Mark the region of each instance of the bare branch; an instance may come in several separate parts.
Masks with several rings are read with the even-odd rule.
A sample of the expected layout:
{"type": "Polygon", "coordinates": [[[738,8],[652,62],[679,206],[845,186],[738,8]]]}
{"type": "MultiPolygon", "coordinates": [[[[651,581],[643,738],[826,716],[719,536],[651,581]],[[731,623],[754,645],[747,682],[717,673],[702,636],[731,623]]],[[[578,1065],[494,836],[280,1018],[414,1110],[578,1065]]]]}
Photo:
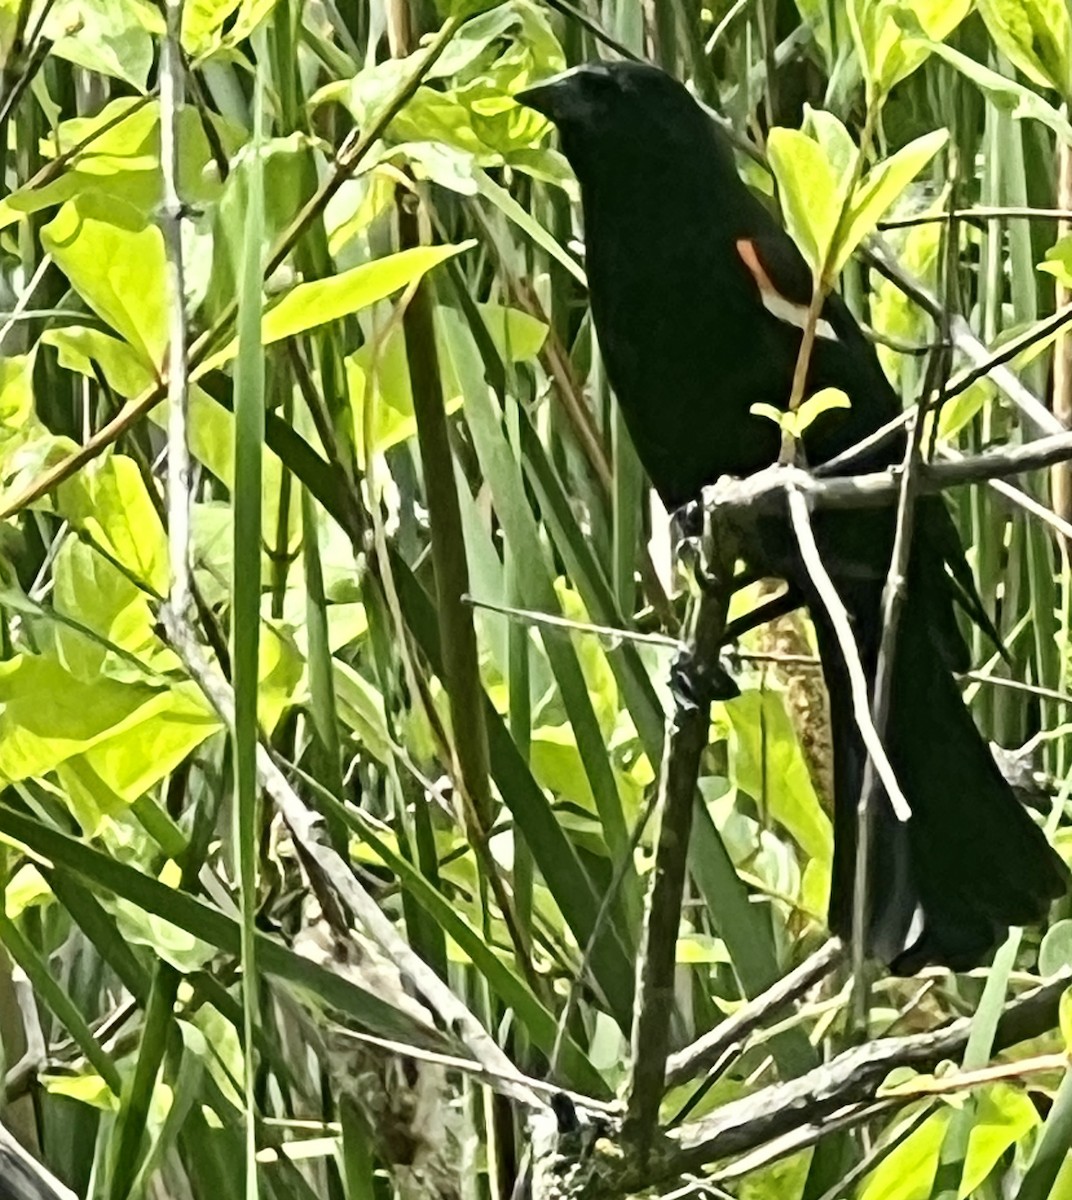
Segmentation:
{"type": "Polygon", "coordinates": [[[721,528],[713,541],[710,563],[714,584],[701,591],[687,656],[678,661],[674,719],[669,729],[660,785],[660,822],[655,861],[646,907],[643,943],[638,963],[634,1022],[632,1032],[632,1071],[627,1090],[627,1116],[623,1134],[643,1158],[652,1140],[664,1091],[671,1014],[673,1010],[677,939],[700,761],[708,742],[714,675],[718,668],[718,648],[725,627],[733,579],[734,552],[721,528]]]}
{"type": "Polygon", "coordinates": [[[704,1036],[667,1059],[666,1070],[666,1088],[675,1087],[696,1077],[718,1063],[728,1052],[740,1047],[751,1033],[782,1009],[794,1002],[834,968],[842,957],[844,949],[839,939],[833,938],[765,991],[748,1002],[704,1036]]]}
{"type": "MultiPolygon", "coordinates": [[[[885,1107],[908,1102],[916,1095],[879,1097],[879,1089],[892,1069],[908,1065],[924,1072],[942,1060],[960,1057],[972,1029],[972,1017],[965,1017],[940,1030],[906,1037],[879,1039],[853,1049],[791,1081],[771,1085],[743,1098],[724,1105],[705,1117],[670,1132],[646,1165],[632,1164],[608,1183],[606,1194],[634,1191],[697,1171],[712,1163],[741,1155],[798,1131],[817,1127],[819,1137],[830,1129],[829,1118],[855,1108],[860,1115],[878,1103],[885,1107]]],[[[998,1025],[993,1052],[1037,1036],[1056,1025],[1060,998],[1069,983],[1065,972],[1025,997],[1008,1004],[998,1025]]],[[[789,1138],[786,1153],[799,1145],[789,1138]]]]}
{"type": "Polygon", "coordinates": [[[182,0],[166,0],[166,34],[162,43],[160,73],[160,148],[163,183],[163,201],[159,222],[164,242],[168,283],[168,316],[169,342],[167,356],[168,438],[168,533],[170,557],[170,604],[178,614],[186,615],[192,604],[192,583],[190,553],[190,527],[192,468],[188,436],[187,330],[181,225],[183,209],[178,190],[180,113],[184,98],[184,78],[180,39],[182,0]]]}
{"type": "Polygon", "coordinates": [[[790,480],[786,486],[790,517],[805,567],[831,622],[848,673],[854,718],[867,753],[884,787],[895,814],[903,822],[911,817],[911,809],[899,786],[872,718],[868,685],[847,612],[823,563],[812,530],[807,500],[804,493],[790,480]]]}
{"type": "MultiPolygon", "coordinates": [[[[413,951],[335,850],[322,839],[322,818],[305,807],[264,745],[257,744],[257,773],[259,782],[285,820],[308,868],[320,874],[320,882],[348,909],[383,952],[413,984],[449,1030],[464,1045],[474,1059],[500,1080],[500,1090],[534,1110],[547,1108],[546,1101],[533,1090],[475,1016],[427,964],[413,951]]],[[[233,690],[211,665],[190,626],[165,604],[160,611],[161,622],[173,649],[228,728],[233,728],[235,716],[233,690]]]]}
{"type": "MultiPolygon", "coordinates": [[[[898,496],[902,467],[853,476],[817,478],[796,468],[775,465],[739,481],[724,479],[704,491],[704,505],[744,516],[785,510],[785,494],[791,486],[804,493],[816,508],[849,508],[874,507],[892,503],[898,496]]],[[[922,462],[918,468],[918,485],[922,493],[933,493],[953,487],[985,482],[1051,466],[1072,459],[1072,433],[1066,431],[1022,444],[938,464],[922,462]]]]}
{"type": "MultiPolygon", "coordinates": [[[[1005,364],[1005,351],[993,356],[971,329],[967,321],[958,314],[948,315],[950,338],[954,345],[976,368],[972,380],[986,374],[1020,411],[1031,425],[1042,434],[1063,432],[1064,428],[1042,401],[1029,390],[1005,364]]],[[[875,237],[861,253],[869,263],[936,320],[946,319],[946,309],[939,299],[900,266],[883,240],[875,237]]],[[[1072,317],[1070,310],[1064,310],[1064,320],[1072,317]]]]}

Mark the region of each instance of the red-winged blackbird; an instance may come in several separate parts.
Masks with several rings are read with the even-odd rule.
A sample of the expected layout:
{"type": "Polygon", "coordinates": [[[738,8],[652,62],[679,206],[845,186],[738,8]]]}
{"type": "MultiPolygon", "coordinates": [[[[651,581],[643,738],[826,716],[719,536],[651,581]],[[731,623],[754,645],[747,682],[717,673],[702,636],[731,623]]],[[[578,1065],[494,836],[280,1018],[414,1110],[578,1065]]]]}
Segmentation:
{"type": "MultiPolygon", "coordinates": [[[[739,178],[728,141],[681,84],[651,65],[587,64],[528,90],[517,98],[552,120],[581,186],[592,314],[606,369],[642,463],[668,509],[679,507],[722,475],[745,476],[776,461],[780,435],[772,422],[749,411],[758,402],[786,409],[812,287],[811,274],[792,240],[739,178]]],[[[955,621],[954,600],[972,608],[963,583],[970,579],[951,515],[940,497],[919,502],[893,673],[884,745],[913,816],[899,823],[883,794],[876,803],[866,940],[868,952],[905,974],[933,962],[964,970],[985,958],[1010,925],[1035,923],[1066,889],[1069,872],[1014,796],[962,701],[952,671],[966,669],[969,653],[955,621]]],[[[746,551],[751,566],[785,578],[805,600],[812,615],[831,704],[835,783],[835,849],[829,923],[843,938],[851,935],[857,804],[866,758],[852,713],[847,676],[835,636],[783,520],[764,517],[746,551]]],[[[852,406],[822,414],[803,435],[806,462],[820,465],[888,423],[901,408],[872,347],[836,294],[823,307],[807,381],[808,395],[829,385],[847,392],[852,406]]],[[[890,509],[817,512],[814,520],[819,546],[853,622],[865,669],[873,675],[881,631],[881,597],[892,549],[894,519],[890,509]]],[[[904,457],[903,434],[851,469],[878,469],[904,457]]]]}

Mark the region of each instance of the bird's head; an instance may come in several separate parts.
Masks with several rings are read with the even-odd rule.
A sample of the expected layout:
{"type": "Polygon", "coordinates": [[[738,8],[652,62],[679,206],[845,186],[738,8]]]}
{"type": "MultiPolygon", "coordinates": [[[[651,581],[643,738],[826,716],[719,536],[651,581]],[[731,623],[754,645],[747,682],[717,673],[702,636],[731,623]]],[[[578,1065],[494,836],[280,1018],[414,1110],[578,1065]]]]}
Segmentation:
{"type": "Polygon", "coordinates": [[[706,115],[682,84],[655,66],[634,62],[596,62],[580,65],[517,94],[514,99],[547,117],[559,130],[564,152],[580,175],[586,165],[612,154],[620,160],[630,147],[642,147],[645,155],[666,151],[670,157],[678,147],[694,146],[710,125],[706,115]]]}

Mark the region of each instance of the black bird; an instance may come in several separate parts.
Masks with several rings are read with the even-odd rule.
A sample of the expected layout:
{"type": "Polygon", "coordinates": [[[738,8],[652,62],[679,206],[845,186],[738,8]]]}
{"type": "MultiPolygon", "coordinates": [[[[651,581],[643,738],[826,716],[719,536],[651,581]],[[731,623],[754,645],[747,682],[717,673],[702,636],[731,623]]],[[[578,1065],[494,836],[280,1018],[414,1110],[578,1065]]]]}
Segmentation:
{"type": "MultiPolygon", "coordinates": [[[[778,460],[779,434],[775,424],[749,411],[758,402],[786,409],[812,287],[811,273],[792,240],[738,176],[729,142],[681,83],[655,67],[633,63],[592,63],[521,92],[517,99],[552,120],[581,186],[591,311],[609,377],[644,468],[668,509],[680,507],[722,475],[745,476],[778,460]]],[[[968,667],[968,650],[955,621],[955,601],[984,621],[951,515],[940,497],[929,497],[918,506],[885,731],[886,750],[913,816],[903,825],[882,795],[875,809],[866,951],[906,975],[931,962],[965,970],[986,957],[1010,925],[1035,924],[1067,886],[1069,872],[1012,793],[962,700],[952,672],[968,667]]],[[[747,551],[751,566],[782,577],[809,604],[831,702],[835,784],[835,846],[829,925],[842,938],[851,935],[856,819],[865,755],[852,714],[846,670],[835,636],[782,519],[763,518],[747,551]]],[[[852,407],[824,412],[803,438],[807,463],[820,465],[896,418],[902,408],[870,345],[841,299],[832,294],[821,313],[805,394],[835,386],[848,394],[852,407]]],[[[892,549],[894,517],[887,509],[818,512],[814,523],[821,551],[851,617],[865,668],[873,678],[881,631],[881,598],[892,549]]],[[[904,457],[903,433],[851,469],[881,469],[904,457]]]]}

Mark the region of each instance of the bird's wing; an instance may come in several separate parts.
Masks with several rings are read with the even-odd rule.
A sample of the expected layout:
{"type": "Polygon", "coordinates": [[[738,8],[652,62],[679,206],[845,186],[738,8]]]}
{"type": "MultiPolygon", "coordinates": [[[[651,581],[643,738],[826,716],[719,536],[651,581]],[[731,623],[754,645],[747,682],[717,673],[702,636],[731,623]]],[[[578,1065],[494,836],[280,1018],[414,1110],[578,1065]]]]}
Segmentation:
{"type": "MultiPolygon", "coordinates": [[[[813,291],[813,281],[811,272],[792,240],[785,233],[770,234],[738,239],[735,244],[737,254],[757,288],[764,307],[776,318],[801,330],[805,328],[813,291]]],[[[839,340],[826,305],[816,324],[817,335],[828,340],[839,340]]]]}
{"type": "MultiPolygon", "coordinates": [[[[778,319],[801,329],[805,327],[813,288],[812,273],[789,235],[779,232],[740,239],[736,242],[737,254],[757,288],[765,308],[778,319]]],[[[948,580],[951,598],[982,631],[1002,656],[1008,656],[1002,640],[980,597],[951,514],[943,500],[925,506],[929,519],[923,523],[923,537],[932,543],[939,560],[948,568],[948,580]]],[[[854,320],[844,307],[831,298],[825,305],[816,326],[817,337],[833,341],[854,341],[853,332],[846,324],[854,320]]],[[[947,645],[951,659],[961,664],[967,649],[953,621],[939,638],[947,645]]]]}

